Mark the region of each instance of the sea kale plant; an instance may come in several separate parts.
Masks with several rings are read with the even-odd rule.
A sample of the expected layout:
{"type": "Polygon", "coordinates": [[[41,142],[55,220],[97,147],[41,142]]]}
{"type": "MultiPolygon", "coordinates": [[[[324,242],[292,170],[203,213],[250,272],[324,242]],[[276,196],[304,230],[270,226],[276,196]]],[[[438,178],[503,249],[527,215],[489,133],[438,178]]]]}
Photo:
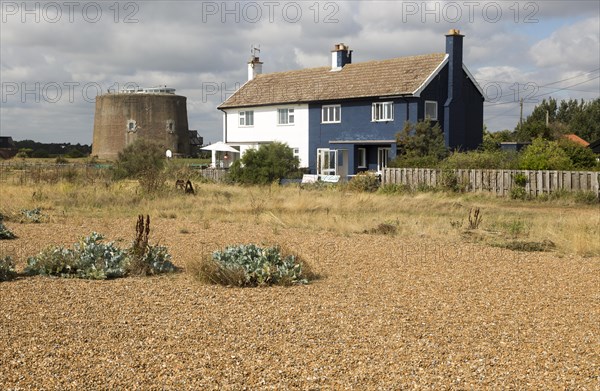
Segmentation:
{"type": "Polygon", "coordinates": [[[262,248],[252,244],[226,247],[223,251],[214,251],[200,266],[198,273],[200,279],[210,283],[243,287],[250,286],[283,285],[307,284],[314,276],[307,264],[294,255],[283,255],[279,247],[272,247],[262,248]]]}
{"type": "Polygon", "coordinates": [[[140,216],[138,223],[138,236],[131,247],[122,250],[112,242],[104,243],[103,236],[95,232],[75,243],[72,249],[56,246],[49,247],[34,257],[28,259],[25,272],[31,275],[39,275],[93,279],[108,279],[124,277],[131,275],[142,275],[166,273],[175,271],[175,267],[171,262],[171,257],[166,247],[157,245],[148,245],[149,221],[147,217],[147,225],[142,225],[142,235],[140,239],[140,222],[145,220],[140,216]]]}

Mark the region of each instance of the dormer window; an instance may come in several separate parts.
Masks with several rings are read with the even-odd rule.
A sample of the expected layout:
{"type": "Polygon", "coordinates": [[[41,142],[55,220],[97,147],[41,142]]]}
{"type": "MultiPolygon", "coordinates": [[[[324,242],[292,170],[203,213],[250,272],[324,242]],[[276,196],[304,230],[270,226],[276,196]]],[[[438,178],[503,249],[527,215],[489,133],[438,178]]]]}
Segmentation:
{"type": "Polygon", "coordinates": [[[393,102],[372,103],[372,121],[376,122],[379,121],[393,121],[393,102]]]}

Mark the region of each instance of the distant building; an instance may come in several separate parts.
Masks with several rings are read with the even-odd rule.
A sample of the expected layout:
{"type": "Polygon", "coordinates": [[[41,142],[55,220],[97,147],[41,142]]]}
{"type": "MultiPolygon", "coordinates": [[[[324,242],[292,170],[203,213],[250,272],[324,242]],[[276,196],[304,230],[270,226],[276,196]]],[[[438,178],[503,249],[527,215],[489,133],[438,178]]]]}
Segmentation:
{"type": "Polygon", "coordinates": [[[153,88],[131,88],[98,96],[96,102],[92,151],[92,155],[104,159],[116,159],[122,150],[138,138],[154,141],[163,147],[165,151],[170,150],[174,156],[188,156],[190,152],[190,132],[188,128],[188,120],[186,102],[186,97],[175,94],[175,88],[155,87],[153,88]]]}
{"type": "Polygon", "coordinates": [[[500,145],[502,151],[507,151],[518,152],[532,144],[530,143],[532,142],[501,142],[500,145]]]}
{"type": "Polygon", "coordinates": [[[9,159],[13,157],[17,154],[18,150],[11,136],[0,136],[0,158],[5,159],[9,159]]]}

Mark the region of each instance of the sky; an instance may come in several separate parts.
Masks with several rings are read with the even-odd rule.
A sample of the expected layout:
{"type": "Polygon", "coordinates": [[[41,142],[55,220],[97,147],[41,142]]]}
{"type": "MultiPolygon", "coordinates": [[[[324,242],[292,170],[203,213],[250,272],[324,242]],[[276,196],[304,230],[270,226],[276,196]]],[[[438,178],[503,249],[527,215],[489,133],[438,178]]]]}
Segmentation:
{"type": "Polygon", "coordinates": [[[197,130],[207,143],[222,140],[222,113],[215,108],[247,80],[247,65],[252,47],[259,47],[264,73],[329,65],[333,45],[344,42],[353,50],[352,63],[445,51],[445,34],[451,29],[460,29],[465,36],[463,61],[485,92],[484,121],[489,131],[513,129],[519,121],[519,102],[522,98],[525,118],[544,98],[592,100],[600,97],[600,2],[590,1],[212,1],[46,1],[30,2],[1,0],[0,17],[0,135],[45,142],[91,143],[96,95],[132,85],[143,87],[166,86],[177,89],[176,93],[187,97],[189,128],[197,130]]]}

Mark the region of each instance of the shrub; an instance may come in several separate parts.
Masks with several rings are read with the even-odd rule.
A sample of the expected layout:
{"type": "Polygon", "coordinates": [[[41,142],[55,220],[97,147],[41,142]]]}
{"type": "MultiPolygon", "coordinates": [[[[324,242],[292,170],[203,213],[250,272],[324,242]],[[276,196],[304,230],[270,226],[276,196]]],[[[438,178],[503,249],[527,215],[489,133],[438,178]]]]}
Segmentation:
{"type": "Polygon", "coordinates": [[[468,152],[454,152],[443,161],[441,162],[441,166],[446,169],[518,169],[519,165],[519,156],[516,152],[496,151],[470,151],[468,152]]]}
{"type": "Polygon", "coordinates": [[[26,273],[33,275],[37,274],[49,276],[72,277],[91,279],[102,279],[122,277],[126,276],[126,268],[128,261],[127,253],[115,246],[113,242],[107,243],[100,243],[103,238],[100,234],[94,232],[90,235],[83,238],[74,245],[74,249],[68,249],[58,246],[48,247],[35,257],[30,257],[27,262],[26,273]]]}
{"type": "Polygon", "coordinates": [[[68,160],[61,155],[60,154],[57,158],[56,156],[55,163],[58,164],[65,164],[69,163],[68,160]]]}
{"type": "Polygon", "coordinates": [[[511,189],[510,194],[511,199],[527,199],[527,194],[525,186],[526,186],[528,179],[526,175],[522,173],[518,173],[513,176],[514,185],[511,189]]]}
{"type": "Polygon", "coordinates": [[[0,239],[12,239],[16,238],[16,235],[6,227],[3,223],[1,219],[0,220],[0,239]]]}
{"type": "Polygon", "coordinates": [[[209,283],[242,287],[251,286],[281,285],[305,284],[314,276],[310,271],[309,266],[294,255],[283,255],[279,247],[262,248],[253,244],[245,245],[231,246],[222,251],[216,251],[202,261],[197,272],[200,279],[209,283]]]}
{"type": "Polygon", "coordinates": [[[553,141],[548,141],[541,138],[538,138],[533,140],[532,144],[526,148],[521,157],[520,168],[530,170],[570,170],[573,166],[571,160],[565,151],[561,148],[557,142],[553,141]]]}
{"type": "Polygon", "coordinates": [[[165,155],[162,147],[155,143],[143,139],[139,139],[126,147],[123,151],[119,153],[116,165],[113,169],[113,179],[133,178],[138,180],[143,190],[149,193],[162,189],[166,177],[162,173],[165,163],[165,155]]]}
{"type": "Polygon", "coordinates": [[[564,140],[559,140],[559,144],[571,161],[573,165],[573,168],[580,169],[595,169],[597,165],[595,153],[589,148],[584,147],[581,145],[571,141],[562,139],[564,140]]]}
{"type": "Polygon", "coordinates": [[[7,281],[11,280],[15,278],[17,274],[14,267],[14,262],[10,256],[0,257],[0,281],[7,281]]]}
{"type": "Polygon", "coordinates": [[[268,184],[280,179],[292,176],[297,176],[299,164],[299,159],[293,155],[293,151],[286,143],[274,142],[267,144],[262,144],[258,150],[253,149],[247,150],[241,158],[233,163],[229,171],[229,178],[235,182],[245,184],[268,184]]]}
{"type": "Polygon", "coordinates": [[[373,173],[369,172],[361,172],[352,178],[348,183],[348,189],[352,191],[365,192],[373,192],[377,191],[380,185],[380,180],[378,176],[373,173]]]}
{"type": "Polygon", "coordinates": [[[387,184],[379,187],[378,192],[378,193],[383,194],[390,195],[397,194],[410,193],[411,191],[410,187],[409,185],[401,184],[387,184]]]}
{"type": "Polygon", "coordinates": [[[21,210],[21,214],[23,217],[21,222],[25,221],[33,223],[40,223],[44,220],[45,216],[41,213],[41,209],[39,208],[35,208],[30,210],[24,209],[21,210]]]}
{"type": "Polygon", "coordinates": [[[433,159],[440,160],[446,157],[448,152],[445,144],[443,132],[438,121],[433,126],[430,120],[421,120],[414,124],[407,121],[404,126],[403,130],[398,133],[396,137],[398,147],[402,155],[409,157],[432,157],[433,159]]]}

